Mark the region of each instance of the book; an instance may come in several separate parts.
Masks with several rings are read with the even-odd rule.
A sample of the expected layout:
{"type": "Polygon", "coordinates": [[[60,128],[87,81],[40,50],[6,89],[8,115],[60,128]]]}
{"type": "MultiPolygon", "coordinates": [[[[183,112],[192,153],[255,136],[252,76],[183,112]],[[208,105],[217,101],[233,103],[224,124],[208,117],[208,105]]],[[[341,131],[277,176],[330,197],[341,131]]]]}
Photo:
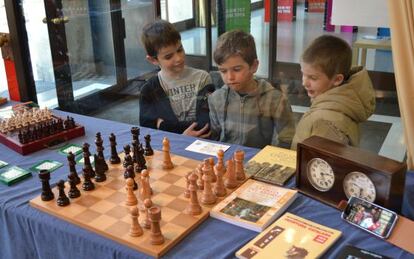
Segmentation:
{"type": "Polygon", "coordinates": [[[0,182],[7,185],[11,185],[19,181],[31,176],[31,173],[21,168],[16,166],[14,166],[0,170],[0,182]]]}
{"type": "Polygon", "coordinates": [[[210,216],[224,221],[239,226],[255,231],[260,232],[273,222],[279,215],[283,213],[286,209],[297,197],[297,190],[289,189],[265,183],[251,179],[248,179],[246,182],[223,200],[214,206],[210,212],[210,216]]]}
{"type": "Polygon", "coordinates": [[[324,254],[336,241],[341,236],[342,232],[340,231],[311,221],[290,213],[285,213],[269,227],[236,252],[237,258],[288,258],[318,258],[324,254]]]}
{"type": "Polygon", "coordinates": [[[277,185],[282,186],[295,174],[296,170],[296,151],[277,147],[268,145],[256,154],[245,166],[245,172],[248,177],[261,181],[277,185]]]}
{"type": "Polygon", "coordinates": [[[349,245],[346,245],[340,250],[338,254],[335,258],[340,259],[391,259],[390,257],[384,256],[370,251],[353,246],[349,245]]]}

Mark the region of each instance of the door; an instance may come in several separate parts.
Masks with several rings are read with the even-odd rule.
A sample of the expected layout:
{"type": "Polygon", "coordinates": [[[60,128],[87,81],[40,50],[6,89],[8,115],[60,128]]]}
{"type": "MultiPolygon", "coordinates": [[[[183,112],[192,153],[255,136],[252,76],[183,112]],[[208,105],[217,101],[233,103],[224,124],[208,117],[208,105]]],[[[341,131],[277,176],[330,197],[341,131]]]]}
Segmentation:
{"type": "Polygon", "coordinates": [[[129,22],[128,26],[138,28],[155,19],[154,5],[152,1],[122,0],[22,0],[21,5],[25,19],[25,24],[30,52],[34,80],[39,105],[53,108],[58,107],[64,110],[83,113],[99,108],[102,104],[102,95],[112,95],[121,91],[128,86],[130,81],[154,69],[145,62],[144,50],[138,43],[138,35],[137,30],[126,30],[125,19],[129,22]],[[133,61],[127,54],[143,60],[139,62],[133,61]],[[130,17],[140,17],[135,20],[130,17]]]}

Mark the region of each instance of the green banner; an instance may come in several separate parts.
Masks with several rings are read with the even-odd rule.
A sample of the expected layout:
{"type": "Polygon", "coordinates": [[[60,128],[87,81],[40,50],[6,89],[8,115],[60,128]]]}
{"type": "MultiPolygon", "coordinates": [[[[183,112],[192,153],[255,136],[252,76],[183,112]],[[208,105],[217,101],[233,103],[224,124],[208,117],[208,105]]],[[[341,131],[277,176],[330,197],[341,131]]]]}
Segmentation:
{"type": "Polygon", "coordinates": [[[240,29],[250,34],[250,30],[251,8],[251,0],[226,0],[225,5],[226,12],[225,13],[226,20],[225,22],[226,28],[226,32],[234,29],[240,29]]]}

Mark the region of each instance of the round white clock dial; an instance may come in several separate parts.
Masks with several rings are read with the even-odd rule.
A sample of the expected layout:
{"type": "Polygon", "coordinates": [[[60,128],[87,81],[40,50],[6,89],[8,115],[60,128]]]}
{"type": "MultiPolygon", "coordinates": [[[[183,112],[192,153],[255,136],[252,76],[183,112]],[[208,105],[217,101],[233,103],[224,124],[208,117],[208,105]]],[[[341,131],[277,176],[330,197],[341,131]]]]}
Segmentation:
{"type": "Polygon", "coordinates": [[[350,173],[346,175],[343,182],[343,186],[345,194],[349,198],[353,196],[367,200],[374,203],[376,196],[376,191],[375,186],[369,177],[363,173],[355,171],[350,173]]]}
{"type": "Polygon", "coordinates": [[[333,187],[335,179],[334,173],[331,167],[325,160],[318,158],[314,158],[308,162],[307,167],[307,176],[312,186],[316,189],[320,191],[325,192],[329,190],[333,187]]]}

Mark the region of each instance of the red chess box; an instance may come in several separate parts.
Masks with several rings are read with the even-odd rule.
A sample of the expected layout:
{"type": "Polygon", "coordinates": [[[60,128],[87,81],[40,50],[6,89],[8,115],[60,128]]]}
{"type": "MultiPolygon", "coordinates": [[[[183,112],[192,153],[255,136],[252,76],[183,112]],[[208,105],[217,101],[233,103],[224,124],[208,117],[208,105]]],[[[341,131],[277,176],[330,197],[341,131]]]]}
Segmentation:
{"type": "MultiPolygon", "coordinates": [[[[61,132],[45,137],[41,139],[24,144],[20,143],[17,136],[17,133],[13,134],[4,134],[0,132],[0,142],[15,151],[23,155],[26,155],[48,147],[53,146],[53,144],[64,142],[77,137],[85,135],[85,130],[83,126],[76,124],[76,127],[71,129],[65,130],[61,132]]],[[[56,118],[56,116],[52,116],[56,118]]]]}

